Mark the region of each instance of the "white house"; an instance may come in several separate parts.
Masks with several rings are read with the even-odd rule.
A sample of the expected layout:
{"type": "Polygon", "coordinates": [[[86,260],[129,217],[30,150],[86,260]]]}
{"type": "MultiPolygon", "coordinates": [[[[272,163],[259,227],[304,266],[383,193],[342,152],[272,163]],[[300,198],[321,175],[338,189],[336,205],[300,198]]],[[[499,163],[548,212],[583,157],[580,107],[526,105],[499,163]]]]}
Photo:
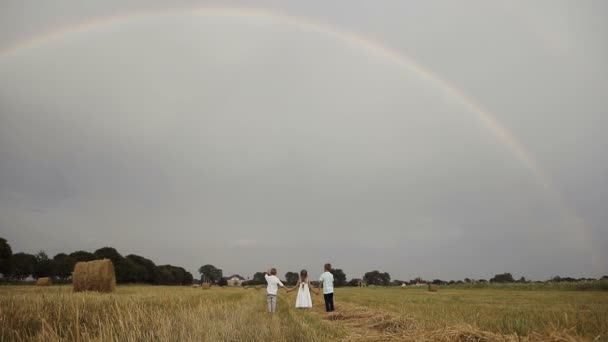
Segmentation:
{"type": "Polygon", "coordinates": [[[227,282],[227,286],[235,287],[242,286],[243,281],[246,279],[237,274],[235,274],[228,277],[226,277],[227,282]]]}

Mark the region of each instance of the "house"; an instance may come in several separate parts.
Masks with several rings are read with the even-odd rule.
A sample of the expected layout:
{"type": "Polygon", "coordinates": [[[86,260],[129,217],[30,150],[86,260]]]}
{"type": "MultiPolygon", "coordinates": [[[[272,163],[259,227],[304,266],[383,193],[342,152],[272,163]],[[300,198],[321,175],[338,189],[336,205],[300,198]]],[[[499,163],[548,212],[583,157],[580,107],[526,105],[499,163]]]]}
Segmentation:
{"type": "Polygon", "coordinates": [[[242,286],[243,282],[244,280],[245,282],[245,278],[237,274],[235,274],[225,278],[227,282],[227,286],[235,287],[242,286]]]}

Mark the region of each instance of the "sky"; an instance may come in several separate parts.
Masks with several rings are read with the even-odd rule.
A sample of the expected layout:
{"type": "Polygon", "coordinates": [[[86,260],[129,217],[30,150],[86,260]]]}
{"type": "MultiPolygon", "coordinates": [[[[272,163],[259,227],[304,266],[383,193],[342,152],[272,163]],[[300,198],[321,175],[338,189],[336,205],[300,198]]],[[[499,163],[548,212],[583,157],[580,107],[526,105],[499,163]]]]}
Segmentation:
{"type": "Polygon", "coordinates": [[[601,1],[379,1],[239,1],[217,2],[179,1],[65,1],[1,0],[0,5],[0,235],[8,240],[14,251],[58,253],[112,246],[124,255],[141,254],[160,264],[181,265],[194,274],[200,265],[209,264],[246,277],[275,266],[280,274],[305,268],[320,274],[325,261],[344,270],[349,279],[375,269],[391,273],[393,279],[440,279],[487,278],[502,272],[543,280],[552,276],[599,277],[608,273],[608,152],[608,95],[608,3],[601,1]]]}

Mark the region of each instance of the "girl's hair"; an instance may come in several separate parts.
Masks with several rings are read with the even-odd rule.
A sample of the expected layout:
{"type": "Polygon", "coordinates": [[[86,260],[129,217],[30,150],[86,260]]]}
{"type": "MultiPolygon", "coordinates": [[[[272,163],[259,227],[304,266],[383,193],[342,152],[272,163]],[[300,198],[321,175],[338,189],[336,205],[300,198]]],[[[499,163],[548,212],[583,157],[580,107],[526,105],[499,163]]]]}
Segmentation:
{"type": "Polygon", "coordinates": [[[331,272],[331,265],[330,263],[326,263],[324,266],[324,269],[329,272],[330,270],[331,272]]]}
{"type": "Polygon", "coordinates": [[[272,268],[270,272],[271,275],[276,275],[277,273],[277,272],[276,268],[272,268]]]}
{"type": "Polygon", "coordinates": [[[301,270],[300,273],[300,281],[303,282],[307,280],[308,280],[308,272],[305,270],[301,270]]]}

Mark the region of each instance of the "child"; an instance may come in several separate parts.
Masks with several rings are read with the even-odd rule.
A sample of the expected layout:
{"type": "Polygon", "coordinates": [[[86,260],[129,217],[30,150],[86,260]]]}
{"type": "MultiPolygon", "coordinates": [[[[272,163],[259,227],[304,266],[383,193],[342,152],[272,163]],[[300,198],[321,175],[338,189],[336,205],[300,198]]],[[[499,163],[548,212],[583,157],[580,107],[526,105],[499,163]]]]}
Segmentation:
{"type": "Polygon", "coordinates": [[[276,278],[277,271],[274,267],[265,273],[265,278],[268,284],[267,287],[267,298],[268,310],[270,314],[276,312],[276,307],[278,287],[286,288],[277,276],[276,278]]]}
{"type": "Polygon", "coordinates": [[[296,285],[292,288],[287,290],[288,293],[298,287],[298,291],[295,308],[302,308],[306,309],[308,308],[312,308],[312,301],[309,289],[316,293],[318,295],[319,293],[310,288],[310,284],[308,279],[307,272],[304,268],[300,273],[300,278],[296,285]]]}
{"type": "Polygon", "coordinates": [[[331,264],[327,263],[324,266],[324,272],[321,276],[319,280],[319,288],[323,285],[323,290],[326,309],[327,312],[331,312],[334,311],[334,303],[333,299],[334,291],[334,279],[333,274],[329,271],[331,271],[331,264]]]}

